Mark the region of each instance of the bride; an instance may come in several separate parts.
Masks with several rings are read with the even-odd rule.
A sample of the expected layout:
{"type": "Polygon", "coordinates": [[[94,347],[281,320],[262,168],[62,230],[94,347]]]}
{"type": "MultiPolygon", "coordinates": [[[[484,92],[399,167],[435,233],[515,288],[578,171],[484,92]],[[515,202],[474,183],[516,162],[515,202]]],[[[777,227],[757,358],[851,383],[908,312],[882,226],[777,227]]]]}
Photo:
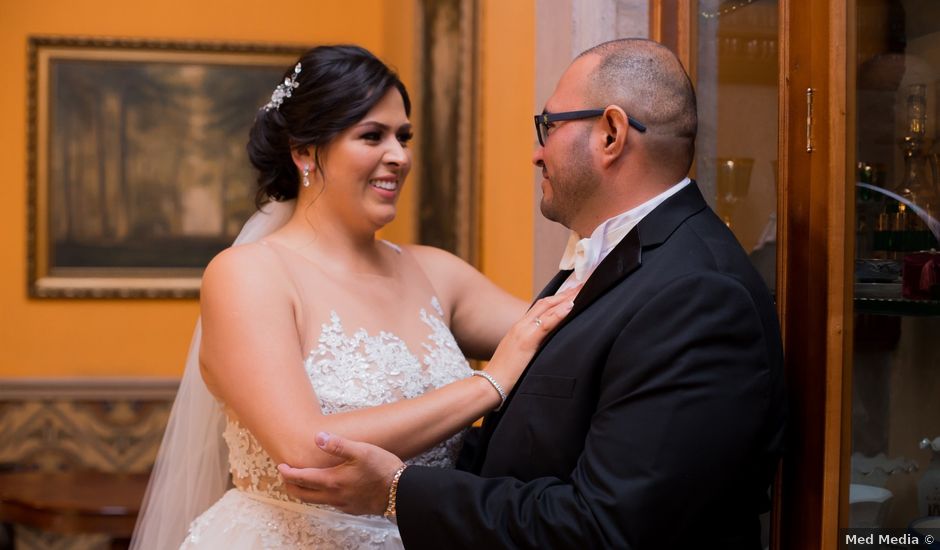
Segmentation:
{"type": "Polygon", "coordinates": [[[366,50],[353,46],[322,46],[309,51],[291,68],[258,115],[250,134],[249,157],[259,173],[258,202],[263,205],[243,229],[235,246],[219,254],[205,270],[201,296],[201,321],[134,536],[133,548],[401,548],[397,527],[384,517],[354,517],[325,506],[303,504],[287,494],[275,465],[329,466],[335,462],[316,445],[314,437],[320,430],[379,445],[414,464],[453,468],[464,427],[503,402],[543,338],[569,310],[574,290],[536,303],[527,313],[523,303],[497,288],[466,263],[443,251],[423,246],[401,247],[376,239],[375,232],[394,218],[398,198],[411,165],[410,97],[397,75],[366,50]],[[484,371],[471,371],[463,355],[492,359],[484,371]],[[226,491],[229,472],[234,488],[226,491]]]}

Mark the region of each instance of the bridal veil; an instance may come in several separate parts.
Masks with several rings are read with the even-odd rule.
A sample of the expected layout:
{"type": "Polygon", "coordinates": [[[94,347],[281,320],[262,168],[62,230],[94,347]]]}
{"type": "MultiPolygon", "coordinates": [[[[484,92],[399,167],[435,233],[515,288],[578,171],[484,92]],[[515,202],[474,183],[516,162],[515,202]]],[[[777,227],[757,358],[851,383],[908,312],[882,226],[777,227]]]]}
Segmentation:
{"type": "MultiPolygon", "coordinates": [[[[132,537],[131,548],[135,550],[150,550],[177,549],[183,540],[191,522],[224,494],[228,487],[228,469],[227,450],[222,438],[225,420],[220,404],[209,392],[201,377],[199,365],[199,352],[201,337],[201,323],[197,321],[179,388],[132,537]]],[[[270,234],[285,224],[294,210],[295,201],[268,202],[246,222],[234,243],[238,245],[257,241],[270,234]]]]}

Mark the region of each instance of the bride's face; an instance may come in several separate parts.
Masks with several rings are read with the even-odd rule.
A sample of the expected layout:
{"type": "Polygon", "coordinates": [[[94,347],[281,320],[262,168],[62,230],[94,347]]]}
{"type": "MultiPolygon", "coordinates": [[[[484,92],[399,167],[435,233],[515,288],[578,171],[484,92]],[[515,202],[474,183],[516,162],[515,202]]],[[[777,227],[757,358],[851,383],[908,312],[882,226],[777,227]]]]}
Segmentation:
{"type": "Polygon", "coordinates": [[[371,109],[363,119],[337,136],[321,154],[323,190],[319,200],[325,200],[341,219],[354,226],[361,226],[365,222],[373,232],[392,221],[396,212],[396,204],[406,177],[410,170],[412,162],[411,152],[408,147],[412,132],[401,95],[396,89],[392,89],[371,109]]]}

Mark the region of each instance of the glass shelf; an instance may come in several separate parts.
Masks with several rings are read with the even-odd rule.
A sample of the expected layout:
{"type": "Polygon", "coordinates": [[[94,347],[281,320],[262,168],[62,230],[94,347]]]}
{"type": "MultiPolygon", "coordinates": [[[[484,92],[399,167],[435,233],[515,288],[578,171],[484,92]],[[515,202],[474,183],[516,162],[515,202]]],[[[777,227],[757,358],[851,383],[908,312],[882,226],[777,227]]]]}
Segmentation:
{"type": "Polygon", "coordinates": [[[859,527],[904,529],[926,516],[933,515],[940,490],[940,480],[935,480],[929,453],[918,446],[923,439],[940,436],[940,339],[940,305],[932,275],[934,257],[923,252],[937,246],[930,240],[940,194],[940,63],[940,3],[915,0],[867,0],[856,3],[854,99],[855,134],[847,142],[854,145],[858,182],[855,186],[855,247],[851,389],[845,398],[851,401],[849,479],[847,527],[859,527]],[[919,469],[886,467],[883,475],[873,476],[872,460],[890,464],[917,465],[919,469]],[[923,288],[925,300],[904,298],[904,289],[923,288]]]}
{"type": "Polygon", "coordinates": [[[900,298],[878,298],[856,297],[854,303],[856,313],[862,313],[880,315],[909,316],[940,316],[940,301],[932,300],[911,300],[900,298]]]}

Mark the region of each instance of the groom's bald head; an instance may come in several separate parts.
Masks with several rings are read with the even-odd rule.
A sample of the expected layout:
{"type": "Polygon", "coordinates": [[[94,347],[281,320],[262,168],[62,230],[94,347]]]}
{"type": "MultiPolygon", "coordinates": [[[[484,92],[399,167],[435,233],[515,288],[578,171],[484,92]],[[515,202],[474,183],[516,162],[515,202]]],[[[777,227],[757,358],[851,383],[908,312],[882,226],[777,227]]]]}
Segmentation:
{"type": "Polygon", "coordinates": [[[602,43],[583,52],[579,57],[594,55],[600,58],[587,83],[586,92],[594,105],[619,105],[630,115],[647,126],[645,137],[648,143],[647,149],[652,158],[676,169],[677,174],[685,175],[691,165],[694,154],[694,142],[697,129],[696,97],[690,79],[680,62],[670,50],[655,42],[643,39],[622,39],[602,43]]]}

